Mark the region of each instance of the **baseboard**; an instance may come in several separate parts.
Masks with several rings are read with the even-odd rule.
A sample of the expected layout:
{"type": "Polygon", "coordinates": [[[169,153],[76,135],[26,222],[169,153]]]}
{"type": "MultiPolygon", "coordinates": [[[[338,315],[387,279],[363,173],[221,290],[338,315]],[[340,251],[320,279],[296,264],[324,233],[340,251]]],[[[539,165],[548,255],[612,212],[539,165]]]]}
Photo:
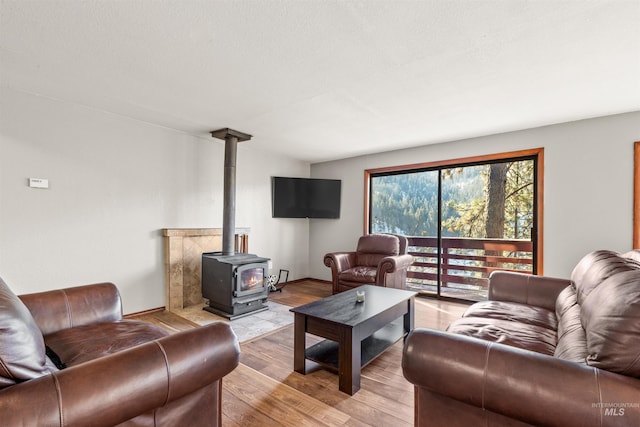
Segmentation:
{"type": "Polygon", "coordinates": [[[138,316],[143,315],[151,314],[164,311],[166,307],[162,306],[164,307],[155,308],[138,312],[132,313],[127,314],[123,315],[123,318],[129,318],[138,316]]]}
{"type": "Polygon", "coordinates": [[[287,284],[293,284],[308,281],[312,281],[330,285],[333,283],[330,281],[319,279],[308,277],[307,278],[297,279],[285,282],[287,284]]]}

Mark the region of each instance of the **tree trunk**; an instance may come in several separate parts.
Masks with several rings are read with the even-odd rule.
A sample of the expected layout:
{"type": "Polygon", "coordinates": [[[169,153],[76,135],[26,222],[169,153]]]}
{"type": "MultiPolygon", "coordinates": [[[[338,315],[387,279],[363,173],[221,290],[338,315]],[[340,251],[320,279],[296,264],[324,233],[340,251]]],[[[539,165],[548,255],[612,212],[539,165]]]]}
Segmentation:
{"type": "Polygon", "coordinates": [[[487,213],[485,229],[485,237],[490,238],[504,238],[505,209],[506,185],[506,176],[508,168],[508,163],[495,163],[490,165],[488,184],[487,213]]]}

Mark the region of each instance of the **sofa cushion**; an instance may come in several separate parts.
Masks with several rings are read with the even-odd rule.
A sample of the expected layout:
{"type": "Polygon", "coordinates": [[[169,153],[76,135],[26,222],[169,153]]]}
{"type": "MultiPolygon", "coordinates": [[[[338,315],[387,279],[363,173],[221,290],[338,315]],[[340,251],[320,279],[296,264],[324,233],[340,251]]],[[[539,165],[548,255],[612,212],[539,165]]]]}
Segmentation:
{"type": "Polygon", "coordinates": [[[582,326],[580,315],[581,315],[580,307],[577,303],[577,292],[574,286],[568,286],[559,294],[556,300],[556,313],[558,325],[557,330],[557,345],[553,355],[561,359],[583,364],[586,363],[587,350],[586,349],[586,337],[585,332],[582,326]]]}
{"type": "Polygon", "coordinates": [[[17,383],[39,377],[57,371],[53,363],[46,357],[44,340],[39,329],[26,306],[22,302],[9,288],[0,277],[0,389],[17,383]]]}
{"type": "Polygon", "coordinates": [[[562,318],[566,311],[577,304],[577,293],[576,289],[574,285],[567,287],[561,291],[556,299],[555,306],[556,315],[557,319],[562,318]]]}
{"type": "Polygon", "coordinates": [[[133,320],[122,320],[115,322],[107,322],[91,324],[62,330],[45,337],[46,344],[58,355],[63,363],[70,367],[85,362],[169,335],[164,330],[150,323],[133,320]]]}
{"type": "Polygon", "coordinates": [[[640,263],[640,249],[635,249],[628,252],[622,254],[621,256],[625,258],[629,258],[634,260],[640,263]]]}
{"type": "Polygon", "coordinates": [[[635,377],[640,377],[640,270],[633,270],[619,273],[609,278],[592,291],[581,307],[581,314],[582,324],[586,333],[588,355],[587,363],[592,366],[635,377]]]}
{"type": "Polygon", "coordinates": [[[489,300],[476,303],[469,307],[462,317],[473,317],[499,319],[505,320],[543,327],[555,331],[557,327],[556,314],[553,312],[540,307],[512,302],[496,301],[489,300]]]}
{"type": "Polygon", "coordinates": [[[446,331],[457,334],[471,336],[489,341],[500,343],[548,355],[553,355],[556,345],[556,331],[540,326],[526,324],[509,320],[473,317],[463,317],[450,324],[446,331]]]}
{"type": "Polygon", "coordinates": [[[587,355],[586,339],[586,335],[581,323],[580,312],[580,307],[576,304],[566,310],[562,318],[559,318],[557,334],[557,345],[554,354],[555,357],[577,363],[585,364],[587,355]]]}
{"type": "Polygon", "coordinates": [[[376,278],[377,270],[375,267],[363,266],[358,266],[344,271],[339,274],[339,280],[341,281],[363,283],[376,284],[376,278]]]}
{"type": "Polygon", "coordinates": [[[610,277],[622,272],[636,270],[640,269],[640,262],[622,256],[616,252],[607,250],[598,250],[585,255],[579,262],[574,269],[572,273],[571,278],[575,285],[577,292],[577,298],[578,304],[582,305],[591,292],[603,282],[610,277]]]}

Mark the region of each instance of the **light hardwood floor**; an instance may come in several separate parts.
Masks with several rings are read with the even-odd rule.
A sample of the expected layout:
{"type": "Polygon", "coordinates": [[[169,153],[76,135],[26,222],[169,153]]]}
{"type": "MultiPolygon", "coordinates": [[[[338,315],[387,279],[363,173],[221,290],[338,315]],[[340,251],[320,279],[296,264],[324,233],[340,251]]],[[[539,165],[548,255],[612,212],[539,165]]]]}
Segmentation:
{"type": "MultiPolygon", "coordinates": [[[[361,388],[353,397],[339,391],[337,376],[308,361],[306,376],[293,371],[293,327],[290,325],[265,335],[241,343],[241,364],[223,380],[223,426],[232,426],[408,426],[413,425],[414,414],[413,387],[403,378],[401,366],[402,341],[398,342],[362,370],[361,388]]],[[[415,326],[437,329],[443,329],[467,308],[465,304],[422,298],[416,298],[415,326]]],[[[282,291],[270,294],[270,300],[291,306],[297,306],[331,295],[331,286],[325,282],[306,280],[287,284],[282,291]]],[[[155,323],[172,333],[197,326],[192,322],[167,312],[154,312],[134,317],[155,323]]],[[[316,338],[309,334],[306,345],[314,343],[316,338]]]]}

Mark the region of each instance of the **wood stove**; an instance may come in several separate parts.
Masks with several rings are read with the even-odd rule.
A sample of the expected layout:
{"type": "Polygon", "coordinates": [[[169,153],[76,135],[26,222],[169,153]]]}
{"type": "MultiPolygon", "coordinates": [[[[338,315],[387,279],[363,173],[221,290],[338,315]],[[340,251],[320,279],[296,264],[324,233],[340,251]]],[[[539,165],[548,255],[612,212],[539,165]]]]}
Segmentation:
{"type": "Polygon", "coordinates": [[[237,143],[251,139],[250,135],[227,128],[210,132],[213,137],[225,140],[222,251],[202,254],[202,292],[204,297],[210,301],[204,310],[232,319],[268,309],[263,303],[268,299],[269,290],[266,281],[268,274],[269,259],[246,253],[236,253],[234,248],[235,224],[235,195],[237,143]]]}
{"type": "Polygon", "coordinates": [[[257,256],[253,254],[239,253],[231,255],[226,255],[221,252],[202,253],[202,288],[203,296],[209,300],[209,305],[203,308],[210,312],[232,319],[260,311],[269,309],[263,303],[267,301],[269,290],[265,280],[268,274],[268,265],[269,259],[257,256]]]}

